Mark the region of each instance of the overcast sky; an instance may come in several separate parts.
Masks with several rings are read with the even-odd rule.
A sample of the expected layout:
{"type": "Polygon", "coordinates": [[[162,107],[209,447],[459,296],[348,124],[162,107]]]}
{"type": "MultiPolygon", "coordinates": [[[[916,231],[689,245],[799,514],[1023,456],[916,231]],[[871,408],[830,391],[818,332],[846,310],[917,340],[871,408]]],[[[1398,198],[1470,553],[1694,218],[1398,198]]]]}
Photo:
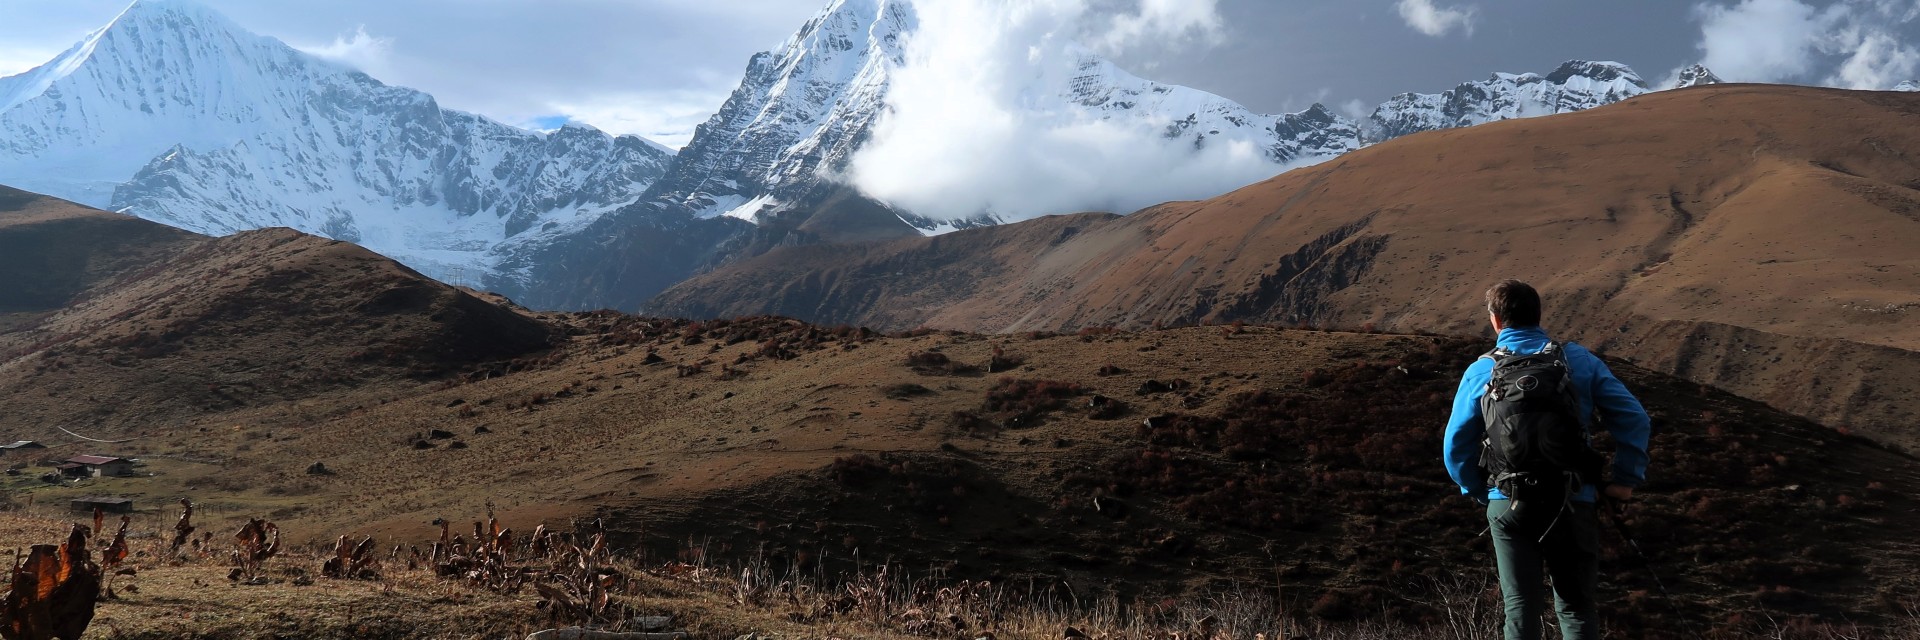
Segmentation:
{"type": "MultiPolygon", "coordinates": [[[[1435,92],[1500,71],[1545,73],[1568,58],[1617,60],[1658,84],[1679,66],[1704,60],[1727,79],[1884,88],[1920,72],[1919,0],[1277,0],[1057,0],[1128,12],[1206,12],[1204,33],[1175,42],[1134,44],[1109,51],[1124,67],[1151,79],[1205,89],[1267,113],[1299,110],[1316,101],[1353,111],[1406,91],[1435,92]]],[[[523,126],[550,125],[568,117],[619,133],[637,133],[676,147],[726,99],[752,53],[774,47],[826,3],[820,0],[202,0],[247,28],[358,66],[384,81],[429,91],[447,105],[523,126]]],[[[123,9],[125,0],[0,0],[0,77],[25,70],[55,55],[123,9]]]]}

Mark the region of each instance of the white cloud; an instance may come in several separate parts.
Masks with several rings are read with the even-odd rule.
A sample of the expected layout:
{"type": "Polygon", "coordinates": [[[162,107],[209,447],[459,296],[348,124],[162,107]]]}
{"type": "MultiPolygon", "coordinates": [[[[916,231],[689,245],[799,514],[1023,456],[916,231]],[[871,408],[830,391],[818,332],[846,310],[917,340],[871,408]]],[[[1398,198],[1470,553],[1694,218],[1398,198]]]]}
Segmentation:
{"type": "Polygon", "coordinates": [[[1472,35],[1474,18],[1476,11],[1474,7],[1456,8],[1443,8],[1435,4],[1433,0],[1398,0],[1397,10],[1408,26],[1428,36],[1441,37],[1454,30],[1458,29],[1468,36],[1472,35]]]}
{"type": "Polygon", "coordinates": [[[1701,23],[1701,37],[1697,45],[1703,55],[1702,63],[1725,80],[1740,82],[1803,82],[1858,89],[1887,89],[1920,71],[1920,51],[1905,43],[1898,28],[1920,17],[1920,0],[1840,0],[1821,8],[1800,0],[1741,0],[1735,4],[1703,3],[1695,6],[1695,16],[1701,23]]]}
{"type": "Polygon", "coordinates": [[[988,212],[1006,221],[1086,210],[1128,212],[1163,201],[1207,197],[1274,175],[1281,170],[1251,144],[1220,140],[1196,151],[1190,142],[1175,142],[1162,137],[1164,123],[1101,119],[1058,98],[1078,72],[1074,40],[1100,41],[1109,52],[1122,47],[1163,45],[1155,39],[1219,23],[1217,16],[1182,12],[1169,3],[1148,2],[1104,31],[1087,27],[1097,20],[1087,0],[919,0],[920,28],[907,43],[907,61],[892,77],[887,101],[890,110],[875,126],[874,139],[854,157],[848,178],[865,193],[925,217],[953,220],[988,212]]]}
{"type": "Polygon", "coordinates": [[[1812,70],[1821,40],[1847,14],[1843,5],[1835,5],[1825,12],[1798,0],[1743,0],[1734,6],[1704,4],[1696,6],[1696,14],[1702,24],[1699,46],[1703,53],[1702,64],[1724,79],[1736,82],[1777,82],[1805,75],[1812,70]]]}
{"type": "Polygon", "coordinates": [[[390,82],[394,81],[394,67],[392,63],[394,39],[386,37],[377,37],[369,35],[364,25],[359,25],[352,34],[337,35],[330,44],[307,46],[294,45],[298,50],[357,69],[370,75],[390,82]]]}
{"type": "Polygon", "coordinates": [[[672,148],[681,148],[689,142],[696,126],[707,121],[727,96],[727,91],[666,90],[649,92],[626,92],[594,95],[580,99],[550,103],[551,112],[566,116],[572,120],[590,125],[609,133],[639,135],[672,148]]]}
{"type": "Polygon", "coordinates": [[[1856,89],[1887,90],[1902,81],[1916,79],[1915,70],[1920,67],[1920,51],[1899,41],[1896,36],[1885,32],[1863,33],[1856,29],[1850,29],[1839,36],[1836,41],[1840,49],[1851,52],[1835,72],[1824,83],[1834,86],[1856,89]]]}
{"type": "Polygon", "coordinates": [[[1340,114],[1355,121],[1362,121],[1367,119],[1376,108],[1356,98],[1341,103],[1335,107],[1340,114]]]}
{"type": "Polygon", "coordinates": [[[1140,0],[1139,11],[1120,14],[1114,18],[1110,27],[1096,44],[1107,52],[1117,52],[1145,41],[1176,42],[1192,37],[1198,37],[1210,43],[1218,41],[1222,36],[1222,20],[1217,10],[1218,0],[1140,0]]]}

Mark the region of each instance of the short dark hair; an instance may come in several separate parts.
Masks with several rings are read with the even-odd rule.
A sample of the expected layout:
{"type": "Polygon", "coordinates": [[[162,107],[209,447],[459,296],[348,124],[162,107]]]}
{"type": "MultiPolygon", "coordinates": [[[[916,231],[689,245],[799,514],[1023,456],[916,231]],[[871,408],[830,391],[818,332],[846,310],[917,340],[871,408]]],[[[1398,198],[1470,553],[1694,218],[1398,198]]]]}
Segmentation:
{"type": "Polygon", "coordinates": [[[1529,285],[1518,280],[1509,279],[1499,282],[1486,291],[1485,297],[1488,310],[1506,326],[1523,327],[1540,325],[1542,311],[1541,301],[1537,291],[1529,285]]]}

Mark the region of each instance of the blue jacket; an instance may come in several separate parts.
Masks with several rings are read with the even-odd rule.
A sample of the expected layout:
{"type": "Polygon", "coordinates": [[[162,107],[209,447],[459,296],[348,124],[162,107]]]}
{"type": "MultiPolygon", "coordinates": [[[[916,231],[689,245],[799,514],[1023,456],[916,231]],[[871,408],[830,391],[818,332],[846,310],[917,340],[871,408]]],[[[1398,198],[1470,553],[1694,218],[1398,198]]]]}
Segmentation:
{"type": "MultiPolygon", "coordinates": [[[[1565,352],[1579,405],[1578,411],[1590,434],[1595,416],[1610,433],[1615,445],[1610,482],[1632,487],[1644,483],[1651,423],[1643,407],[1599,358],[1580,345],[1567,343],[1565,352]]],[[[1470,498],[1483,494],[1488,501],[1506,499],[1498,490],[1488,486],[1479,462],[1485,427],[1479,400],[1485,393],[1495,363],[1491,358],[1481,358],[1466,370],[1455,397],[1444,441],[1444,462],[1451,477],[1470,498]]],[[[1518,352],[1531,353],[1541,351],[1550,340],[1544,329],[1537,327],[1510,327],[1500,331],[1496,345],[1518,352]]],[[[1594,502],[1596,489],[1587,485],[1572,499],[1583,502],[1594,502]]]]}

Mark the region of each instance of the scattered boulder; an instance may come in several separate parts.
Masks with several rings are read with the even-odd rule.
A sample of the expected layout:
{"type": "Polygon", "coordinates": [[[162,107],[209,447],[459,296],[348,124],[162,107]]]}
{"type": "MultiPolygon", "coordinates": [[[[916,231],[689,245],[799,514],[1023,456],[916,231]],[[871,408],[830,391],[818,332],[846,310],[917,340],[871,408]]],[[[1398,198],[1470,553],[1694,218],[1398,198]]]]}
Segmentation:
{"type": "Polygon", "coordinates": [[[323,462],[316,462],[311,465],[305,471],[307,475],[334,475],[334,471],[325,466],[323,462]]]}
{"type": "Polygon", "coordinates": [[[429,433],[429,438],[434,440],[451,439],[456,435],[449,431],[438,429],[432,429],[429,433]]]}
{"type": "Polygon", "coordinates": [[[1129,413],[1131,409],[1128,403],[1119,400],[1109,399],[1099,396],[1095,397],[1106,401],[1089,403],[1092,409],[1089,415],[1090,420],[1108,420],[1123,417],[1129,413]]]}
{"type": "Polygon", "coordinates": [[[483,425],[474,427],[473,433],[477,435],[490,433],[492,431],[486,426],[483,425]]]}
{"type": "Polygon", "coordinates": [[[412,448],[418,450],[422,450],[435,448],[435,444],[426,440],[417,440],[412,444],[412,448]]]}
{"type": "Polygon", "coordinates": [[[1144,395],[1176,391],[1186,388],[1191,385],[1187,381],[1178,379],[1168,381],[1150,380],[1144,382],[1136,391],[1136,395],[1144,395]]]}
{"type": "Polygon", "coordinates": [[[889,386],[884,389],[883,393],[886,398],[897,400],[904,400],[921,396],[931,395],[935,392],[922,385],[911,383],[903,383],[889,386]]]}

